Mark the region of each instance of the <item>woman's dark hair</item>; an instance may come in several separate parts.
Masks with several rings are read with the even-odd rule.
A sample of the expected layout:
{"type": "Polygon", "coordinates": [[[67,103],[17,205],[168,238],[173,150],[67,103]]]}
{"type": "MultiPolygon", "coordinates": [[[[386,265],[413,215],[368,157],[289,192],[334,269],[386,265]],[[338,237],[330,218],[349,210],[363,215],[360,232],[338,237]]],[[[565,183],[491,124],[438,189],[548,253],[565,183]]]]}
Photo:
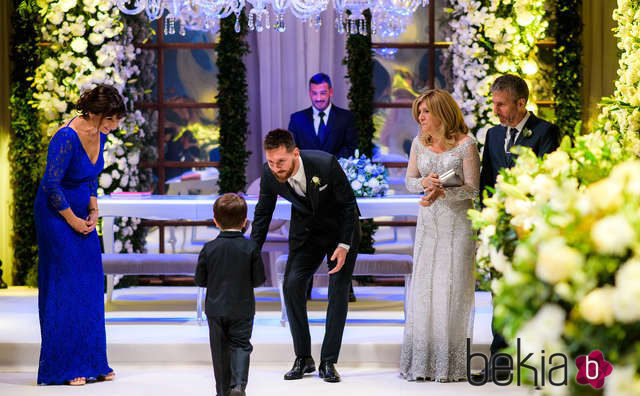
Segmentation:
{"type": "Polygon", "coordinates": [[[83,93],[80,97],[76,105],[76,109],[80,111],[83,117],[87,117],[90,113],[102,115],[104,117],[116,116],[118,118],[124,118],[126,111],[123,98],[122,97],[116,88],[110,85],[100,84],[94,88],[83,93]]]}

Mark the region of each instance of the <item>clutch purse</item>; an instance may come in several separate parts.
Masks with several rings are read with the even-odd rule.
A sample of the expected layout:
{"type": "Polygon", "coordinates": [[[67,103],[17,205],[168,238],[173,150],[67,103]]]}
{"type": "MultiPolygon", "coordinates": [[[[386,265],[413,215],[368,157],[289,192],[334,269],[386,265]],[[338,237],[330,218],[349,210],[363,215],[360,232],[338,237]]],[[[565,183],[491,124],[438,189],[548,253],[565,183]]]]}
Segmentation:
{"type": "Polygon", "coordinates": [[[461,178],[457,175],[453,169],[451,169],[439,176],[439,178],[443,187],[458,187],[463,185],[463,182],[461,178]]]}

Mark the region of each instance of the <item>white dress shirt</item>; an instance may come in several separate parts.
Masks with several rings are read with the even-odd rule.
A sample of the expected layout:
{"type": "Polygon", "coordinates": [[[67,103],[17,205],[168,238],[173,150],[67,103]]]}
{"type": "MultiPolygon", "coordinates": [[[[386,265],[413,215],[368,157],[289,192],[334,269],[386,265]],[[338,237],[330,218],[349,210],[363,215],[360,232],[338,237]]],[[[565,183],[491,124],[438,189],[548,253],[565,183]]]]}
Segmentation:
{"type": "MultiPolygon", "coordinates": [[[[314,128],[316,135],[318,135],[320,122],[320,115],[319,117],[320,110],[316,109],[315,106],[312,106],[313,112],[313,116],[314,128]]],[[[330,102],[329,104],[325,110],[322,110],[325,114],[323,118],[326,126],[328,123],[329,114],[331,109],[332,105],[330,102]]]]}
{"type": "Polygon", "coordinates": [[[306,177],[304,169],[303,162],[298,155],[298,160],[299,166],[298,171],[288,179],[288,182],[298,195],[305,196],[307,191],[306,184],[306,177]]]}
{"type": "Polygon", "coordinates": [[[530,112],[528,110],[526,114],[523,118],[515,127],[511,127],[507,126],[507,131],[505,136],[505,140],[504,147],[506,153],[507,151],[508,144],[511,136],[511,133],[515,133],[514,144],[514,146],[518,138],[530,116],[530,112]]]}

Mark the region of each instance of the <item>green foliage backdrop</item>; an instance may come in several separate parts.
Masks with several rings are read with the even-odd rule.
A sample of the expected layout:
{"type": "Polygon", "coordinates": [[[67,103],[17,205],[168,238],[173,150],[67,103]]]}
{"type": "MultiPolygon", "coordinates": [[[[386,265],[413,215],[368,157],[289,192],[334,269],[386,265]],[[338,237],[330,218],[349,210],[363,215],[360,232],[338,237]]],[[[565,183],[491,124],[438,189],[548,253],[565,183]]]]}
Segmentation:
{"type": "Polygon", "coordinates": [[[555,108],[556,122],[563,134],[570,135],[581,118],[582,108],[582,102],[581,89],[583,85],[583,77],[581,61],[582,51],[581,33],[583,27],[581,17],[582,0],[555,0],[556,31],[554,35],[557,44],[554,50],[554,56],[556,65],[553,88],[556,104],[555,108]]]}
{"type": "Polygon", "coordinates": [[[31,85],[36,68],[40,63],[40,49],[38,45],[38,34],[34,27],[40,24],[35,0],[15,0],[12,19],[14,31],[11,54],[13,65],[11,76],[11,92],[10,105],[12,137],[9,150],[9,159],[11,166],[11,181],[14,197],[14,205],[12,209],[14,221],[13,235],[14,253],[14,284],[35,286],[37,282],[37,244],[33,211],[33,204],[42,172],[46,153],[46,145],[39,131],[37,112],[32,106],[34,100],[31,85]]]}
{"type": "Polygon", "coordinates": [[[218,85],[219,91],[216,99],[219,106],[220,122],[220,177],[219,181],[220,193],[243,191],[246,184],[245,171],[250,153],[246,148],[246,142],[248,133],[247,110],[248,98],[246,76],[246,67],[243,62],[244,55],[250,53],[245,39],[247,31],[247,21],[243,11],[240,22],[241,30],[238,34],[235,30],[235,18],[229,17],[221,20],[220,40],[217,46],[218,85]]]}

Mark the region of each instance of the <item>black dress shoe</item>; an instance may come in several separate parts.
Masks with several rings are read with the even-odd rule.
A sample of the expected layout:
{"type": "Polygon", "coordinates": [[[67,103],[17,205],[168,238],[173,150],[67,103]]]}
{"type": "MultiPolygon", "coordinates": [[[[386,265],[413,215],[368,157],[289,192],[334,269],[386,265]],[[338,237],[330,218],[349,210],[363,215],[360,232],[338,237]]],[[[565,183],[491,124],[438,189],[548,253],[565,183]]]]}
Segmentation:
{"type": "Polygon", "coordinates": [[[340,382],[340,376],[335,367],[333,363],[329,362],[321,362],[319,369],[319,377],[324,379],[325,382],[340,382]]]}
{"type": "Polygon", "coordinates": [[[353,286],[350,287],[349,298],[349,302],[355,302],[357,301],[354,292],[353,286]]]}
{"type": "Polygon", "coordinates": [[[292,369],[284,375],[284,380],[294,380],[303,378],[303,375],[307,373],[311,373],[315,371],[315,364],[314,360],[310,357],[296,357],[292,369]]]}
{"type": "Polygon", "coordinates": [[[246,396],[246,394],[243,386],[238,384],[239,385],[235,385],[230,391],[229,396],[246,396]]]}

